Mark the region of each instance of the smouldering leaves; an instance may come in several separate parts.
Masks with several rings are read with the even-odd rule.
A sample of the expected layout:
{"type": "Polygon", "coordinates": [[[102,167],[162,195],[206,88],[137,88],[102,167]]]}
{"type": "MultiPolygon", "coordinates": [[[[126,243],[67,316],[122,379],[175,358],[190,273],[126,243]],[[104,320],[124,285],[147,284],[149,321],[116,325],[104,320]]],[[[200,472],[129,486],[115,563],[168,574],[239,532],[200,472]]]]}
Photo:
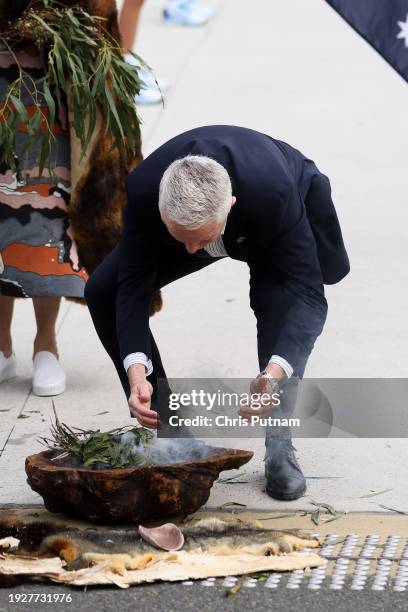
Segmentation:
{"type": "Polygon", "coordinates": [[[49,449],[57,452],[52,461],[67,459],[75,459],[81,465],[87,468],[97,467],[97,464],[102,464],[107,467],[112,468],[134,467],[152,464],[149,453],[148,444],[152,437],[152,433],[146,429],[126,426],[105,432],[72,428],[60,421],[54,407],[55,422],[50,425],[51,438],[42,437],[38,440],[49,449]],[[140,452],[134,453],[134,444],[121,442],[121,433],[132,432],[135,442],[140,448],[140,452]]]}

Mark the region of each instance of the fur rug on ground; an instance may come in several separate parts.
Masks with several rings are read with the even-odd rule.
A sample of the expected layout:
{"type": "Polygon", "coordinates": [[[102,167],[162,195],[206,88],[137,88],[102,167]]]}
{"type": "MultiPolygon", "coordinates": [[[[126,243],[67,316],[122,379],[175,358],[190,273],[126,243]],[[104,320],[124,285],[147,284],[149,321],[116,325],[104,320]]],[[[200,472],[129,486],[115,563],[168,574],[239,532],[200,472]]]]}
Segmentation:
{"type": "Polygon", "coordinates": [[[182,550],[173,552],[162,551],[143,540],[136,529],[119,530],[102,528],[81,530],[67,530],[44,537],[39,544],[36,551],[7,553],[7,549],[0,554],[0,579],[20,575],[40,576],[51,581],[79,586],[102,584],[112,584],[122,588],[143,583],[159,581],[174,581],[249,574],[268,571],[288,571],[323,565],[326,561],[317,554],[300,552],[304,548],[317,548],[321,545],[318,539],[298,530],[268,530],[255,521],[248,523],[239,520],[225,521],[215,517],[210,517],[182,527],[185,543],[182,550]]]}

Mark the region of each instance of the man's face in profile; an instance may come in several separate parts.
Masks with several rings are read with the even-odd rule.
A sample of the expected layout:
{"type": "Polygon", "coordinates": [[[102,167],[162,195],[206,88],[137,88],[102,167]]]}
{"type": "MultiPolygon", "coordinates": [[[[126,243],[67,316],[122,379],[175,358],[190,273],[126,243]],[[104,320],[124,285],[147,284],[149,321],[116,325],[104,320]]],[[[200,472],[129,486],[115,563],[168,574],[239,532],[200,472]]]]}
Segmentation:
{"type": "MultiPolygon", "coordinates": [[[[162,214],[162,220],[166,226],[170,234],[178,241],[184,244],[187,251],[191,254],[193,254],[219,238],[223,231],[227,219],[221,220],[211,220],[194,229],[190,229],[184,226],[177,224],[171,220],[164,214],[162,214]]],[[[231,201],[231,206],[237,201],[234,195],[231,201]]]]}

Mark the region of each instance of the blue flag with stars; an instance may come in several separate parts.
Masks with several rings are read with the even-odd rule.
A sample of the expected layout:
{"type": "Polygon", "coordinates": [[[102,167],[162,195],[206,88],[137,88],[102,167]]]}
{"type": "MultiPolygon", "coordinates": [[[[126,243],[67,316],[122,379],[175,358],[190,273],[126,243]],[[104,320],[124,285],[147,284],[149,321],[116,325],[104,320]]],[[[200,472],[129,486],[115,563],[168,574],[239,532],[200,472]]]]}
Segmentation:
{"type": "Polygon", "coordinates": [[[380,53],[383,58],[408,82],[408,0],[326,0],[370,45],[380,53]]]}

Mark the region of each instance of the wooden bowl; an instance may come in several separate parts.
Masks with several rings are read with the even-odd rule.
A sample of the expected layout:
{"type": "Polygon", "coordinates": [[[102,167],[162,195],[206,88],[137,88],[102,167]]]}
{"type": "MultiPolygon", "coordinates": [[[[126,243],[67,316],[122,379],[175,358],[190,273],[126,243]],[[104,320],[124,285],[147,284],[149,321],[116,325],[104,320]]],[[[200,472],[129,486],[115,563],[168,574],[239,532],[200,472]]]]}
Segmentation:
{"type": "Polygon", "coordinates": [[[222,471],[241,467],[252,458],[254,452],[210,446],[214,452],[204,459],[187,461],[165,465],[153,465],[141,467],[92,470],[92,469],[55,465],[51,460],[55,451],[47,451],[32,455],[26,458],[25,466],[27,481],[31,488],[42,496],[47,510],[102,522],[121,522],[125,521],[138,523],[153,519],[165,519],[176,516],[185,516],[198,510],[208,499],[212,485],[222,471]]]}

